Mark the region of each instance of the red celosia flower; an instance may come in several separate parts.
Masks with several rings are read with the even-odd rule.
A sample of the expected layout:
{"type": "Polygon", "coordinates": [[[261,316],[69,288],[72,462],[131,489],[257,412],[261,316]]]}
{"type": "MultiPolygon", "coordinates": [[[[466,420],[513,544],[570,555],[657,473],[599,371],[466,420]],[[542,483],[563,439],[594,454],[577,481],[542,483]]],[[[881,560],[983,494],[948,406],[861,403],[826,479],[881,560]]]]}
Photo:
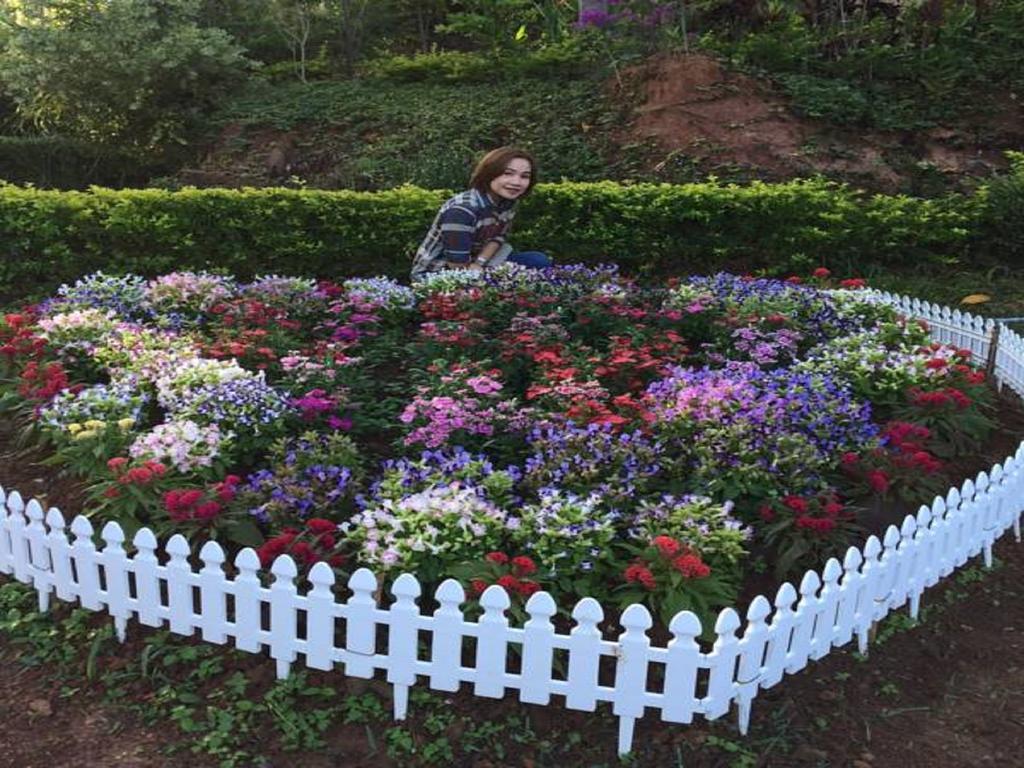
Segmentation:
{"type": "Polygon", "coordinates": [[[879,494],[883,494],[888,490],[890,483],[889,477],[884,471],[875,469],[868,472],[866,476],[869,484],[873,491],[879,494]]]}
{"type": "Polygon", "coordinates": [[[652,540],[652,544],[656,547],[663,556],[670,557],[678,553],[681,546],[679,541],[669,536],[662,535],[656,537],[652,540]]]}
{"type": "Polygon", "coordinates": [[[495,564],[504,565],[509,562],[509,557],[504,553],[497,551],[493,551],[486,554],[485,559],[495,564]]]}
{"type": "Polygon", "coordinates": [[[807,529],[819,534],[825,534],[834,529],[836,524],[834,520],[826,518],[815,518],[807,516],[801,516],[796,519],[796,523],[797,527],[807,529]]]}
{"type": "Polygon", "coordinates": [[[866,280],[859,278],[851,278],[840,281],[840,287],[848,289],[858,289],[866,286],[866,280]]]}
{"type": "Polygon", "coordinates": [[[306,527],[311,533],[318,534],[324,534],[333,533],[337,530],[337,526],[334,522],[320,518],[311,518],[306,523],[306,527]]]}
{"type": "Polygon", "coordinates": [[[524,580],[519,583],[518,589],[519,593],[525,597],[529,596],[540,590],[540,584],[534,581],[524,580]]]}
{"type": "Polygon", "coordinates": [[[195,519],[207,521],[214,518],[221,512],[221,507],[217,502],[209,501],[197,506],[195,510],[195,519]]]}
{"type": "Polygon", "coordinates": [[[513,591],[517,591],[519,587],[519,580],[512,575],[506,574],[499,578],[496,583],[500,586],[511,592],[513,591]]]}
{"type": "Polygon", "coordinates": [[[772,522],[775,518],[775,512],[769,504],[762,504],[758,511],[759,516],[766,522],[772,522]]]}
{"type": "Polygon", "coordinates": [[[528,575],[533,573],[538,569],[535,563],[530,557],[521,555],[516,557],[511,560],[511,564],[519,575],[528,575]]]}
{"type": "Polygon", "coordinates": [[[473,579],[471,582],[471,589],[475,595],[480,596],[488,587],[487,582],[481,579],[473,579]]]}
{"type": "Polygon", "coordinates": [[[796,514],[805,514],[808,509],[808,503],[806,499],[796,496],[789,495],[783,498],[782,503],[796,514]]]}
{"type": "Polygon", "coordinates": [[[117,473],[124,465],[128,463],[129,459],[125,457],[115,457],[108,460],[107,463],[108,468],[113,472],[117,473]]]}
{"type": "Polygon", "coordinates": [[[830,270],[824,267],[819,267],[814,270],[813,275],[816,278],[823,279],[828,278],[831,274],[830,270]]]}
{"type": "Polygon", "coordinates": [[[673,560],[672,564],[674,568],[680,572],[687,578],[703,578],[709,576],[711,572],[711,568],[701,560],[699,556],[692,554],[686,554],[680,556],[673,560]]]}

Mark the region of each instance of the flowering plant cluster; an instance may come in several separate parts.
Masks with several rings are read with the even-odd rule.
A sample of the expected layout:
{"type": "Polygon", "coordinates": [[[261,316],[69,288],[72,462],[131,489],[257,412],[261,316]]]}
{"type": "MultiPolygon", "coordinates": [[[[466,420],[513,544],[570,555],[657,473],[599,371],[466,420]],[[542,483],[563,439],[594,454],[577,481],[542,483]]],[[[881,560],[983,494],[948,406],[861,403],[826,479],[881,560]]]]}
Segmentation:
{"type": "Polygon", "coordinates": [[[736,570],[713,567],[706,562],[701,553],[671,536],[662,534],[648,539],[633,549],[634,557],[619,575],[620,583],[616,591],[621,605],[639,602],[647,604],[667,625],[675,614],[683,610],[691,610],[703,616],[730,603],[735,595],[736,570]]]}
{"type": "Polygon", "coordinates": [[[453,570],[453,574],[469,584],[470,598],[477,599],[491,586],[496,585],[501,587],[506,591],[513,603],[513,610],[519,613],[530,596],[543,588],[542,582],[538,580],[538,567],[532,558],[526,555],[513,555],[500,551],[492,551],[475,561],[467,563],[453,570]]]}
{"type": "Polygon", "coordinates": [[[723,274],[645,285],[622,276],[614,267],[567,266],[535,271],[505,264],[484,273],[454,270],[433,275],[410,288],[384,278],[354,278],[339,283],[278,275],[262,276],[247,284],[215,274],[180,272],[153,279],[97,273],[61,289],[55,298],[7,315],[0,325],[3,396],[72,471],[90,479],[96,512],[126,523],[257,546],[264,564],[287,553],[304,569],[316,562],[375,569],[388,578],[406,569],[428,582],[455,575],[472,592],[500,583],[519,605],[541,586],[559,597],[642,599],[665,617],[682,606],[708,612],[735,594],[750,551],[764,552],[780,573],[818,563],[856,537],[863,509],[876,504],[927,502],[950,478],[952,460],[974,451],[991,427],[992,392],[967,351],[930,342],[925,328],[870,300],[860,281],[836,281],[823,267],[805,279],[776,280],[723,274]]]}

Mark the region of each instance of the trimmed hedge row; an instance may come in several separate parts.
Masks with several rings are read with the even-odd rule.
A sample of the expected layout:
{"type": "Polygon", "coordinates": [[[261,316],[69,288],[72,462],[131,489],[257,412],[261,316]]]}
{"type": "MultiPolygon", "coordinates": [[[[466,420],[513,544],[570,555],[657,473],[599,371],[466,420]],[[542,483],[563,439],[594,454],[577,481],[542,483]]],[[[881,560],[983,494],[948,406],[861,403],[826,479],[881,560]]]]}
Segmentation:
{"type": "MultiPolygon", "coordinates": [[[[376,193],[271,189],[112,190],[93,187],[89,192],[52,191],[0,185],[0,293],[10,296],[41,293],[93,270],[130,271],[151,275],[177,269],[221,268],[244,278],[261,272],[328,276],[386,274],[400,277],[408,273],[411,256],[447,192],[407,187],[376,193]]],[[[708,272],[723,268],[784,273],[823,263],[846,273],[861,272],[870,265],[897,267],[951,262],[979,247],[978,224],[986,218],[984,195],[933,200],[865,194],[828,182],[817,180],[743,186],[710,183],[679,186],[643,184],[627,186],[611,182],[541,184],[523,204],[511,240],[520,247],[546,250],[558,261],[618,261],[628,272],[708,272]]]]}

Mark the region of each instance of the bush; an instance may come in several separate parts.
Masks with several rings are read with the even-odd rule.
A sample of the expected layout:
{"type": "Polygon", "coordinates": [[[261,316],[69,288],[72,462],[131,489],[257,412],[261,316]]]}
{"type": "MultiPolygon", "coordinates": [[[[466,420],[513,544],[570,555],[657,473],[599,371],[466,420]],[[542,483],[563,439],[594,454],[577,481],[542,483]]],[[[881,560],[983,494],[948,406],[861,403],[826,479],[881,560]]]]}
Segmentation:
{"type": "Polygon", "coordinates": [[[41,187],[70,189],[83,188],[92,183],[119,187],[143,184],[153,173],[169,170],[165,167],[149,165],[141,161],[138,155],[129,151],[62,136],[0,136],[0,166],[3,170],[3,180],[14,183],[31,183],[41,187]]]}
{"type": "MultiPolygon", "coordinates": [[[[258,273],[406,276],[412,255],[447,192],[407,187],[376,193],[267,189],[112,190],[92,187],[89,192],[59,192],[0,185],[0,283],[6,296],[46,290],[97,269],[153,275],[175,269],[224,269],[247,279],[258,273]]],[[[992,197],[927,200],[902,196],[866,195],[830,182],[817,180],[743,186],[708,183],[676,186],[645,184],[626,186],[611,182],[543,184],[522,205],[512,239],[519,246],[547,250],[557,261],[618,262],[629,272],[658,273],[689,271],[706,273],[725,268],[785,274],[825,262],[844,272],[860,273],[872,264],[897,268],[951,262],[964,255],[977,222],[992,197]]],[[[989,240],[975,238],[975,248],[988,248],[989,240]]]]}
{"type": "Polygon", "coordinates": [[[975,233],[976,247],[986,256],[992,257],[1006,265],[1020,265],[1024,260],[1024,176],[1024,152],[1007,152],[1011,165],[1010,171],[1004,175],[996,177],[979,190],[979,196],[984,202],[979,229],[975,233]]]}

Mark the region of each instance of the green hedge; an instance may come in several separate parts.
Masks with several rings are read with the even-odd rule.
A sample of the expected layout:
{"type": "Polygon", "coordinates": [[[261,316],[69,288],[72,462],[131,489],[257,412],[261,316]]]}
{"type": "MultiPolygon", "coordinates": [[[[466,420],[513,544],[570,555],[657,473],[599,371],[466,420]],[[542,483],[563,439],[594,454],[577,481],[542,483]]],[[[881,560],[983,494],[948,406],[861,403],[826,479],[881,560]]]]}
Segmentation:
{"type": "MultiPolygon", "coordinates": [[[[0,285],[5,296],[41,293],[93,270],[132,271],[150,275],[175,269],[222,268],[243,277],[269,272],[326,276],[386,274],[403,277],[408,271],[411,255],[447,192],[406,187],[377,193],[267,189],[114,190],[94,188],[87,192],[61,192],[0,185],[0,285]]],[[[738,186],[709,183],[679,186],[640,184],[628,187],[611,182],[543,184],[522,205],[512,239],[518,247],[547,250],[557,261],[618,261],[628,272],[706,272],[723,268],[784,273],[824,263],[846,273],[862,272],[870,266],[903,267],[950,262],[991,246],[977,230],[985,215],[986,195],[933,200],[863,194],[825,181],[796,181],[738,186]]]]}

